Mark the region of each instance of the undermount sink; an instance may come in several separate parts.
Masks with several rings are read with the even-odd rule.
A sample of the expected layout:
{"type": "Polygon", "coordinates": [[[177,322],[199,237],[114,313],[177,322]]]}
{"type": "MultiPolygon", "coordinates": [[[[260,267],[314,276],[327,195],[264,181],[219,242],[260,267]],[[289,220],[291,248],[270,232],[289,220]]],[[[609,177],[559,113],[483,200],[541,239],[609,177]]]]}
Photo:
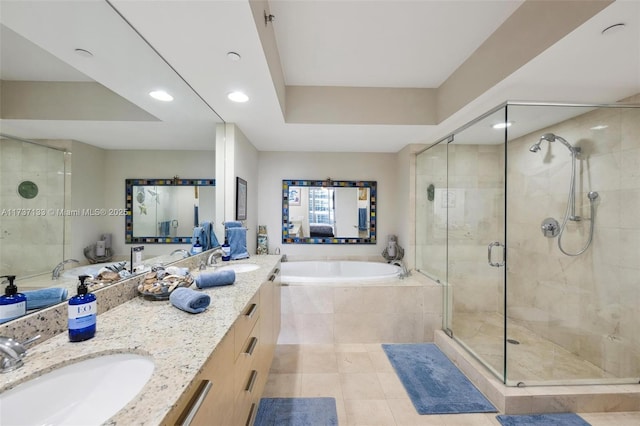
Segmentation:
{"type": "MultiPolygon", "coordinates": [[[[118,412],[137,395],[151,377],[154,369],[154,363],[150,358],[135,354],[109,354],[67,365],[32,379],[0,395],[0,425],[100,425],[118,412]]],[[[29,368],[27,363],[23,368],[29,368]]]]}
{"type": "Polygon", "coordinates": [[[256,264],[248,263],[239,263],[235,264],[231,264],[219,267],[217,270],[232,270],[238,273],[248,272],[256,270],[260,268],[260,266],[256,264]]]}

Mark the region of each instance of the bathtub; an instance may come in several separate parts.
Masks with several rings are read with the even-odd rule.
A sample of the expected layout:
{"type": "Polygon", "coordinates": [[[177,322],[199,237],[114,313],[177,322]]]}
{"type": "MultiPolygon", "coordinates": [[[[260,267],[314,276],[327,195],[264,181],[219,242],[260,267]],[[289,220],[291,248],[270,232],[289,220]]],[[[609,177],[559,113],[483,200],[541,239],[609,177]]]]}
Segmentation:
{"type": "Polygon", "coordinates": [[[319,283],[336,283],[370,281],[385,281],[397,279],[401,272],[401,268],[395,265],[379,262],[353,261],[290,261],[281,263],[281,283],[290,284],[319,283]]]}

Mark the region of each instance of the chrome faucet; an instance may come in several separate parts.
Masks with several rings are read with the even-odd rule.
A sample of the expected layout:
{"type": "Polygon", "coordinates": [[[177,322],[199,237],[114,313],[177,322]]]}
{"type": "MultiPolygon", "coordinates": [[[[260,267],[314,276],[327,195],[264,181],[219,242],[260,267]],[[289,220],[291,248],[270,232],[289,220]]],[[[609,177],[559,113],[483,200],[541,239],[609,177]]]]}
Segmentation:
{"type": "Polygon", "coordinates": [[[26,355],[26,350],[25,346],[39,339],[42,336],[37,335],[21,343],[9,338],[0,336],[0,373],[3,373],[15,370],[23,366],[23,359],[26,355]]]}
{"type": "Polygon", "coordinates": [[[186,258],[192,255],[187,250],[183,249],[175,249],[177,250],[173,250],[170,255],[171,256],[177,253],[181,253],[183,254],[183,258],[186,258]]]}
{"type": "Polygon", "coordinates": [[[53,270],[52,273],[52,280],[57,280],[59,277],[62,270],[64,269],[64,265],[68,263],[74,262],[75,263],[79,263],[79,261],[74,259],[66,259],[58,264],[53,270]]]}
{"type": "Polygon", "coordinates": [[[410,276],[410,273],[405,264],[402,260],[399,260],[392,263],[400,267],[402,271],[401,272],[399,275],[399,279],[403,279],[410,276]]]}
{"type": "Polygon", "coordinates": [[[207,260],[207,266],[213,266],[217,264],[217,258],[222,258],[223,254],[221,247],[215,247],[209,256],[207,260]]]}

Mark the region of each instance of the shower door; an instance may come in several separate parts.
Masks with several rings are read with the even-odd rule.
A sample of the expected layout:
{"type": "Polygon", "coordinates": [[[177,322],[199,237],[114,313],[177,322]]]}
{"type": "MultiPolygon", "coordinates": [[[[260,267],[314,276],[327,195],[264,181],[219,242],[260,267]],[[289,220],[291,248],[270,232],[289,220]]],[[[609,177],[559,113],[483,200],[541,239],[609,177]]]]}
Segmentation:
{"type": "Polygon", "coordinates": [[[435,194],[435,209],[447,212],[447,300],[446,325],[454,338],[472,353],[503,381],[505,376],[505,268],[506,254],[504,250],[505,238],[505,131],[492,129],[491,125],[505,121],[505,109],[502,108],[455,134],[447,146],[447,189],[435,194]]]}

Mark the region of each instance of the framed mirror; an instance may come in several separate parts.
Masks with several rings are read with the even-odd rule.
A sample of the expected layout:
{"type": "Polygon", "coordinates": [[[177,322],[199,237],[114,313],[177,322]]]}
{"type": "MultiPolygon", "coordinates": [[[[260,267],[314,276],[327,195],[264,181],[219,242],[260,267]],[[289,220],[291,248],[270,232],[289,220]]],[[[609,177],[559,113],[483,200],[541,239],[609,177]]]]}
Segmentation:
{"type": "Polygon", "coordinates": [[[336,181],[328,179],[326,180],[282,180],[282,242],[286,244],[376,244],[376,217],[377,181],[336,181]]]}
{"type": "Polygon", "coordinates": [[[126,209],[125,224],[125,243],[190,244],[193,234],[193,228],[206,221],[213,221],[215,212],[215,179],[181,179],[176,177],[168,179],[126,179],[125,188],[125,205],[126,209]]]}

